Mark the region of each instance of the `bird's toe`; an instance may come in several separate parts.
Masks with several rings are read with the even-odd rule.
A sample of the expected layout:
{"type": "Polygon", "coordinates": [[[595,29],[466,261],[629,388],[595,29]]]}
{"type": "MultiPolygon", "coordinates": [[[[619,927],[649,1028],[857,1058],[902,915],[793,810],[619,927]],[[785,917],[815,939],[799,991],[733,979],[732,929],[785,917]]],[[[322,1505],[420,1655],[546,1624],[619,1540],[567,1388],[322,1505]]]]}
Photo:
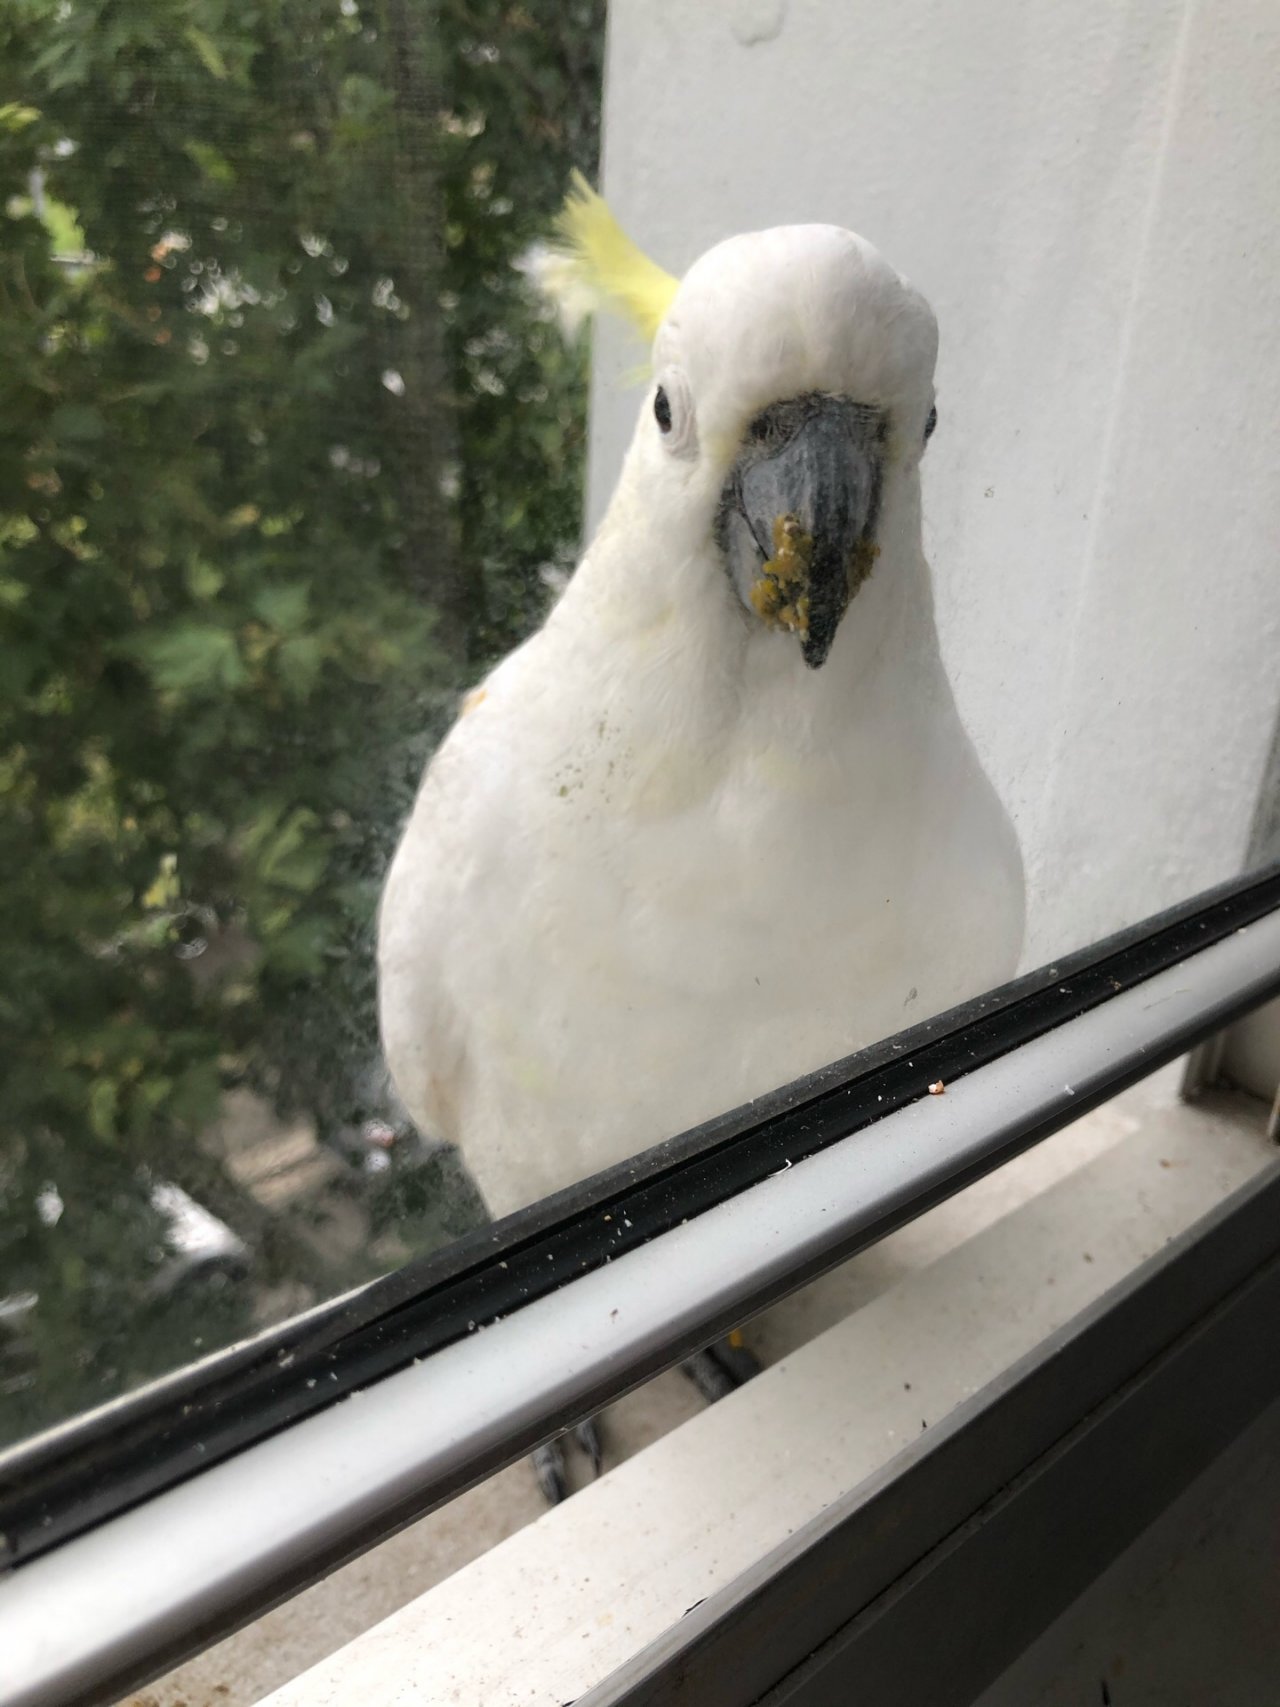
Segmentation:
{"type": "Polygon", "coordinates": [[[531,1462],[540,1488],[548,1504],[553,1506],[561,1502],[568,1494],[567,1464],[562,1443],[563,1437],[558,1437],[536,1448],[531,1455],[531,1462]]]}
{"type": "Polygon", "coordinates": [[[734,1333],[695,1354],[680,1367],[709,1402],[714,1402],[740,1386],[760,1372],[761,1366],[758,1360],[742,1341],[740,1335],[734,1333]]]}
{"type": "Polygon", "coordinates": [[[549,1505],[559,1504],[570,1492],[566,1444],[571,1436],[590,1461],[593,1477],[600,1474],[603,1462],[603,1442],[599,1419],[591,1416],[576,1425],[573,1429],[539,1446],[531,1455],[531,1462],[541,1490],[549,1505]]]}
{"type": "Polygon", "coordinates": [[[599,1420],[597,1417],[590,1417],[577,1425],[573,1432],[576,1440],[591,1462],[593,1476],[599,1476],[603,1462],[603,1443],[599,1420]]]}

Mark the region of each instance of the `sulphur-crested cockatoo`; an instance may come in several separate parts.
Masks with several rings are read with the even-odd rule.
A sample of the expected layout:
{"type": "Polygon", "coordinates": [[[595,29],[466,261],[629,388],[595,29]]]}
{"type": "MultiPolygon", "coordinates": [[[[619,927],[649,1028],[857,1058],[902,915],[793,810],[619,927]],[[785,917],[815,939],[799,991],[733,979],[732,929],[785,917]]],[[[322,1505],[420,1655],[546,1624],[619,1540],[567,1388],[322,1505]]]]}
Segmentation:
{"type": "Polygon", "coordinates": [[[387,880],[379,921],[380,1014],[387,1064],[420,1128],[457,1143],[493,1214],[505,1213],[1008,978],[1017,964],[1023,929],[1022,868],[1013,829],[961,723],[939,649],[921,533],[920,462],[934,422],[935,319],[925,300],[860,236],[830,225],[795,225],[738,236],[715,245],[677,282],[628,244],[601,201],[579,183],[561,221],[566,242],[546,270],[564,298],[584,290],[617,302],[652,339],[652,375],[619,481],[603,522],[547,621],[473,692],[429,766],[387,880]]]}

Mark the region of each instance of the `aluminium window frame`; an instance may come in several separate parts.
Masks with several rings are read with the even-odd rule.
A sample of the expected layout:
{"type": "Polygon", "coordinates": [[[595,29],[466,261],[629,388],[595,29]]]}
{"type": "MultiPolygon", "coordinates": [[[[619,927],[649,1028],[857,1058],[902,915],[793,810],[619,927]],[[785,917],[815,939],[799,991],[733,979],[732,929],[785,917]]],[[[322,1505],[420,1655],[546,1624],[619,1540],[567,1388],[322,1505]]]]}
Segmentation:
{"type": "Polygon", "coordinates": [[[870,1047],[455,1241],[443,1250],[38,1436],[0,1454],[0,1568],[27,1562],[49,1548],[445,1346],[672,1229],[739,1191],[908,1105],[938,1079],[948,1083],[1095,1006],[1280,905],[1279,862],[1227,883],[870,1047]]]}
{"type": "Polygon", "coordinates": [[[7,1532],[18,1563],[0,1586],[0,1609],[10,1626],[0,1698],[5,1707],[107,1701],[236,1626],[880,1237],[1133,1082],[1280,989],[1280,866],[1218,889],[655,1150],[279,1332],[189,1372],[8,1456],[7,1532]],[[329,1401],[244,1443],[262,1396],[278,1406],[290,1392],[329,1401]],[[148,1442],[168,1481],[119,1483],[146,1454],[148,1442]],[[199,1406],[228,1377],[238,1404],[199,1406]],[[164,1427],[176,1429],[179,1453],[166,1460],[164,1427]],[[40,1545],[61,1524],[59,1544],[40,1545]]]}
{"type": "MultiPolygon", "coordinates": [[[[1246,850],[1245,869],[1259,869],[1280,858],[1280,724],[1278,720],[1267,756],[1246,850]]],[[[1223,1073],[1230,1057],[1233,1031],[1227,1030],[1216,1034],[1192,1051],[1186,1064],[1183,1077],[1183,1094],[1190,1098],[1217,1084],[1234,1082],[1230,1072],[1223,1073]]],[[[1275,1068],[1270,1091],[1272,1106],[1267,1128],[1269,1138],[1280,1141],[1280,1037],[1276,1037],[1273,1047],[1275,1068]]]]}

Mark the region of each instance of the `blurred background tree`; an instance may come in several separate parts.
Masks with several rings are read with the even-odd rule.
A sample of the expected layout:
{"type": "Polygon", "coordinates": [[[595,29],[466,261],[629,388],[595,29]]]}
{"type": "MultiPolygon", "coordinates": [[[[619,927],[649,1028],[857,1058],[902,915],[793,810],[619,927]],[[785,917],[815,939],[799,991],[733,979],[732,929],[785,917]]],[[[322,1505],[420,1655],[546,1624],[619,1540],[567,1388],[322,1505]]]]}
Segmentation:
{"type": "Polygon", "coordinates": [[[0,1027],[0,1442],[45,1424],[461,1231],[476,1209],[452,1163],[396,1129],[377,1067],[371,924],[382,871],[421,767],[463,686],[535,624],[577,545],[584,433],[584,353],[565,347],[512,264],[548,227],[572,166],[596,170],[604,0],[523,6],[483,0],[0,0],[0,849],[0,1027]],[[180,1227],[170,1187],[223,1222],[221,1254],[180,1227]]]}

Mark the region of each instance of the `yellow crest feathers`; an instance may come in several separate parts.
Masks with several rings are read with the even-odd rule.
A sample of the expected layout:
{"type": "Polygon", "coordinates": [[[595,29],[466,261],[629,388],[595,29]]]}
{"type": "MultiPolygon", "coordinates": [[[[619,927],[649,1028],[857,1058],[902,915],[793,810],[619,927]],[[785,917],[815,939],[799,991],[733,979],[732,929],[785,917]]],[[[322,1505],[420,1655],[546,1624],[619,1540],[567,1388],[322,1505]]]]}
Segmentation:
{"type": "Polygon", "coordinates": [[[554,224],[558,240],[543,251],[533,268],[543,289],[555,300],[568,326],[576,326],[588,314],[607,307],[623,315],[648,340],[654,336],[678,289],[679,280],[650,259],[622,230],[608,206],[580,172],[573,171],[570,191],[554,224]]]}

